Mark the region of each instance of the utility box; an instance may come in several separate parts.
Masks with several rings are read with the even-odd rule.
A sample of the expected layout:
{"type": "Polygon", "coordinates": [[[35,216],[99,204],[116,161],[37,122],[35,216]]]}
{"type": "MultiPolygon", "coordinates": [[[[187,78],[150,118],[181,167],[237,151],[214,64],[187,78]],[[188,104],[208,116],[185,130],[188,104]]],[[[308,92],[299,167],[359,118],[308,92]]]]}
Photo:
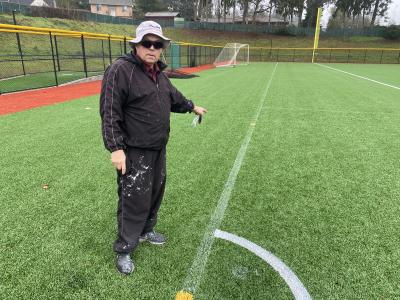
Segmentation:
{"type": "Polygon", "coordinates": [[[177,28],[184,28],[184,20],[185,22],[184,18],[176,17],[174,19],[174,27],[177,28]]]}

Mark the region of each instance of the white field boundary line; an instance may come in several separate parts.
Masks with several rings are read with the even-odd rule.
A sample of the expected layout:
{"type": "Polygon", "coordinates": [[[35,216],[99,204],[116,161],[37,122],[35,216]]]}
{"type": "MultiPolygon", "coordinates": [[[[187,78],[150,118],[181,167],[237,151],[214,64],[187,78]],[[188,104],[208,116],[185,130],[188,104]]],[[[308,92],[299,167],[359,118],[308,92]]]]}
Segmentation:
{"type": "Polygon", "coordinates": [[[386,115],[399,115],[400,113],[394,112],[387,112],[367,111],[350,111],[352,110],[346,111],[337,110],[321,109],[295,108],[275,107],[269,109],[271,110],[281,110],[286,111],[307,112],[322,112],[331,113],[346,114],[350,114],[371,115],[377,115],[381,114],[386,115]]]}
{"type": "Polygon", "coordinates": [[[310,300],[312,299],[310,295],[302,283],[291,269],[283,262],[277,257],[273,254],[256,244],[242,237],[223,231],[217,229],[214,234],[215,237],[223,239],[229,241],[242,247],[248,250],[269,264],[282,278],[287,284],[296,300],[310,300]]]}
{"type": "Polygon", "coordinates": [[[205,231],[203,239],[197,250],[197,254],[188,273],[183,285],[183,290],[194,294],[201,280],[214,240],[214,231],[220,226],[232,192],[239,171],[245,155],[255,127],[255,125],[258,119],[263,106],[278,64],[276,63],[273,70],[264,92],[260,99],[260,103],[244,139],[239,150],[233,166],[231,170],[228,178],[225,184],[216,208],[205,231]]]}
{"type": "Polygon", "coordinates": [[[344,73],[352,76],[366,80],[379,84],[389,87],[399,90],[400,90],[400,87],[395,86],[371,79],[367,77],[365,77],[348,72],[343,70],[337,69],[332,67],[317,63],[315,63],[316,65],[330,69],[336,71],[344,73]]]}

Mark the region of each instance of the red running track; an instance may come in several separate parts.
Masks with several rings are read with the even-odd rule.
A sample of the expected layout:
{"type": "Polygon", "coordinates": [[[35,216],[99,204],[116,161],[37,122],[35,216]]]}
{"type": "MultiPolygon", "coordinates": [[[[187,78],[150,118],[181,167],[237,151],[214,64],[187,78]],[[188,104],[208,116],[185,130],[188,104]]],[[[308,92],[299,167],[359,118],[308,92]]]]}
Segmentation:
{"type": "Polygon", "coordinates": [[[0,95],[0,115],[9,114],[42,106],[79,99],[80,98],[95,95],[100,93],[101,85],[101,81],[91,81],[93,82],[79,83],[57,87],[53,87],[37,90],[33,90],[2,95],[0,95]]]}
{"type": "MultiPolygon", "coordinates": [[[[21,111],[62,102],[70,101],[89,96],[100,94],[101,85],[101,81],[92,81],[90,82],[73,84],[57,87],[53,87],[36,90],[25,91],[2,95],[0,95],[0,115],[15,113],[21,111]]],[[[180,71],[187,73],[194,73],[214,68],[214,65],[203,65],[191,68],[181,68],[180,71]]]]}

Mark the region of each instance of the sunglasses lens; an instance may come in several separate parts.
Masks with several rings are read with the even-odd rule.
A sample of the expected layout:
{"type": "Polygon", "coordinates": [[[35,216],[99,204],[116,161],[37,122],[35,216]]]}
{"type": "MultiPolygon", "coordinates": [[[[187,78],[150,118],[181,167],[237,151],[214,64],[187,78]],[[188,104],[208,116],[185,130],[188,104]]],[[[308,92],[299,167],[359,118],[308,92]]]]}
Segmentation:
{"type": "Polygon", "coordinates": [[[163,43],[159,41],[158,41],[153,44],[155,48],[155,49],[159,49],[163,48],[163,43]]]}
{"type": "Polygon", "coordinates": [[[155,49],[159,49],[163,48],[163,43],[159,41],[151,42],[153,41],[144,40],[146,41],[142,41],[141,44],[144,47],[150,49],[152,45],[155,49]]]}

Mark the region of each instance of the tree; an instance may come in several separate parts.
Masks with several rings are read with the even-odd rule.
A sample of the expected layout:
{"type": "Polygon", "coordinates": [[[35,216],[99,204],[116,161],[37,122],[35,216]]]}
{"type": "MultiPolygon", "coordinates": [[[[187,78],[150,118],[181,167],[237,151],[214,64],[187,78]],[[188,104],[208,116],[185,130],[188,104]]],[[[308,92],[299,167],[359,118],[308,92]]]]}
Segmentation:
{"type": "Polygon", "coordinates": [[[243,24],[247,24],[247,19],[249,8],[249,4],[250,0],[238,0],[239,4],[243,11],[243,15],[241,16],[243,16],[242,21],[243,24]]]}
{"type": "Polygon", "coordinates": [[[89,1],[87,0],[59,0],[56,2],[58,8],[75,9],[89,9],[89,1]]]}
{"type": "Polygon", "coordinates": [[[373,26],[375,25],[376,17],[379,16],[384,16],[388,9],[388,6],[391,2],[391,0],[375,0],[373,14],[372,12],[371,26],[373,26]]]}
{"type": "Polygon", "coordinates": [[[162,11],[166,11],[168,8],[166,1],[160,0],[136,0],[134,1],[135,5],[135,9],[136,15],[142,17],[148,12],[162,11]]]}
{"type": "Polygon", "coordinates": [[[342,28],[343,28],[347,27],[345,25],[346,17],[350,17],[353,7],[353,0],[337,0],[335,4],[336,8],[336,9],[333,15],[334,19],[337,15],[339,11],[340,12],[342,13],[342,28]]]}
{"type": "Polygon", "coordinates": [[[191,0],[165,0],[164,2],[169,11],[179,12],[181,16],[182,17],[188,20],[192,20],[197,19],[194,17],[197,9],[198,3],[193,3],[193,1],[191,0]]]}
{"type": "Polygon", "coordinates": [[[330,0],[306,0],[306,14],[304,22],[307,26],[308,27],[315,27],[316,23],[317,16],[317,12],[319,7],[323,7],[326,3],[330,2],[330,0]]]}

